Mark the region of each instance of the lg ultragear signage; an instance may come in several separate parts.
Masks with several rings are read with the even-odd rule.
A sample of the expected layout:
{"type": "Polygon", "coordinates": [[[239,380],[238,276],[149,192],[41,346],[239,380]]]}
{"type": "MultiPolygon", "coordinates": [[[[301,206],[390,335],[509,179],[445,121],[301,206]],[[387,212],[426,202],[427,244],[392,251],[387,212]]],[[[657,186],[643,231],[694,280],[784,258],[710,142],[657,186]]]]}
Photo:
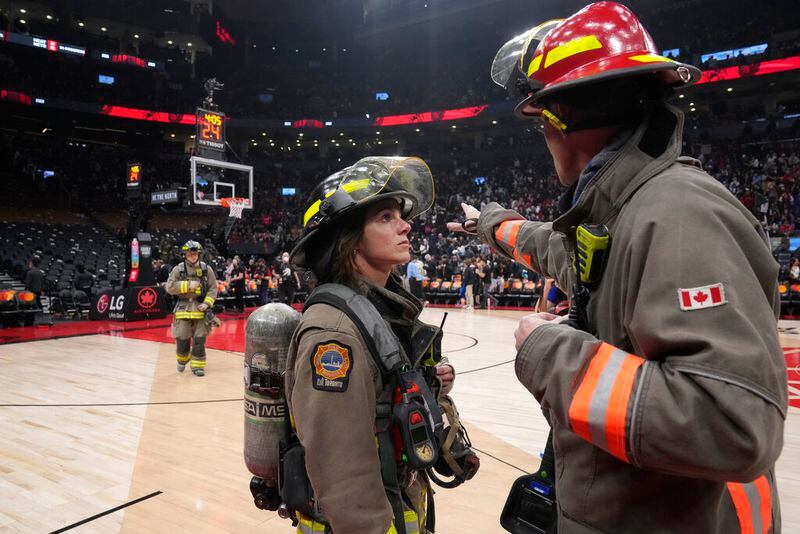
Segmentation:
{"type": "Polygon", "coordinates": [[[169,311],[164,290],[162,286],[142,286],[140,287],[129,287],[97,295],[90,310],[90,319],[96,320],[131,321],[165,318],[169,311]]]}

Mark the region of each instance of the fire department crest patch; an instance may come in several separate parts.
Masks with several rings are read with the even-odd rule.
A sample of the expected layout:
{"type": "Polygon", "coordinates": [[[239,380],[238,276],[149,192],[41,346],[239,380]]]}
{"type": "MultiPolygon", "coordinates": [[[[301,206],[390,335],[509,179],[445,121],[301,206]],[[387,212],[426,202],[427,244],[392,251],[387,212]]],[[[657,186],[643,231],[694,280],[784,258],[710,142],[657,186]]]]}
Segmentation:
{"type": "Polygon", "coordinates": [[[350,347],[334,341],[327,341],[316,345],[311,355],[312,377],[312,384],[314,388],[321,391],[342,392],[347,390],[350,375],[353,366],[350,347]]]}

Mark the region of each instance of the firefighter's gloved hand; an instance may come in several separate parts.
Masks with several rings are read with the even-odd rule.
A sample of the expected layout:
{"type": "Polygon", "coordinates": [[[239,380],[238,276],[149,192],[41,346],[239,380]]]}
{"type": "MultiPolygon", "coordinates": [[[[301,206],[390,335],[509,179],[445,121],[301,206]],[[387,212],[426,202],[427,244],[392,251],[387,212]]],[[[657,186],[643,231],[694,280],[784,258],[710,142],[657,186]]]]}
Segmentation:
{"type": "Polygon", "coordinates": [[[517,328],[514,333],[515,339],[515,347],[518,351],[527,338],[539,327],[546,324],[554,324],[559,323],[566,319],[566,316],[559,316],[549,313],[544,312],[525,315],[520,321],[517,328]]]}
{"type": "Polygon", "coordinates": [[[200,281],[194,280],[190,281],[189,280],[188,289],[191,291],[195,290],[199,288],[201,284],[200,281]]]}
{"type": "Polygon", "coordinates": [[[202,304],[198,305],[198,309],[199,311],[204,312],[208,309],[209,306],[205,303],[200,303],[202,304]]]}

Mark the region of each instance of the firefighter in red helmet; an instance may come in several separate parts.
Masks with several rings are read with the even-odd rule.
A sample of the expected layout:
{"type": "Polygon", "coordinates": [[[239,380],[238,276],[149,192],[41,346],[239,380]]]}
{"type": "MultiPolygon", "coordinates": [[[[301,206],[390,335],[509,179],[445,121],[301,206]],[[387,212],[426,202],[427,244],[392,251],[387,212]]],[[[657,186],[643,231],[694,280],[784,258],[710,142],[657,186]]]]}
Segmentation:
{"type": "MultiPolygon", "coordinates": [[[[556,527],[560,533],[619,532],[678,532],[685,533],[780,532],[780,512],[774,465],[781,451],[787,404],[786,370],[775,323],[780,304],[777,286],[778,266],[771,255],[766,233],[749,211],[691,157],[681,156],[683,113],[666,102],[673,92],[698,80],[697,68],[660,56],[650,35],[628,8],[610,1],[589,5],[568,18],[540,24],[500,48],[491,71],[495,82],[523,96],[515,114],[538,122],[564,188],[559,217],[551,222],[533,222],[492,202],[481,211],[464,204],[466,221],[448,223],[451,230],[471,231],[504,254],[557,281],[572,299],[568,318],[541,313],[524,316],[516,331],[516,376],[540,403],[552,428],[555,482],[548,493],[550,516],[523,514],[546,507],[518,506],[521,492],[512,492],[502,524],[537,523],[545,531],[556,527]]],[[[533,481],[546,489],[551,477],[533,481]]]]}

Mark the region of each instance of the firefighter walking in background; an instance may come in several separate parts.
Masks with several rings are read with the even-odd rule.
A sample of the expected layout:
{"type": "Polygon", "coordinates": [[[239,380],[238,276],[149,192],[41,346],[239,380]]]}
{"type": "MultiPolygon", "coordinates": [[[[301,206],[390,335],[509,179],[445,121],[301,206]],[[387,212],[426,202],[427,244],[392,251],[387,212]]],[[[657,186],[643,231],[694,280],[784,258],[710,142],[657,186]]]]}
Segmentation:
{"type": "MultiPolygon", "coordinates": [[[[560,181],[565,187],[558,218],[552,222],[527,221],[518,213],[490,202],[481,211],[464,204],[466,222],[447,224],[451,230],[476,231],[484,243],[557,282],[572,301],[569,320],[543,312],[523,317],[516,331],[516,376],[540,403],[551,426],[554,463],[556,503],[546,502],[553,515],[533,518],[542,531],[549,531],[556,520],[558,533],[665,532],[720,534],[743,532],[778,533],[781,527],[774,465],[781,451],[787,406],[786,368],[775,320],[780,307],[777,285],[778,267],[761,224],[721,183],[703,171],[698,161],[681,155],[683,112],[665,101],[674,91],[699,79],[699,69],[661,56],[648,32],[628,8],[609,1],[590,5],[565,20],[545,23],[508,42],[498,53],[491,70],[495,82],[523,93],[515,113],[539,124],[560,181]]],[[[519,493],[519,513],[533,515],[525,493],[519,493]]],[[[508,516],[508,523],[532,518],[508,516]]]]}
{"type": "Polygon", "coordinates": [[[190,240],[181,247],[184,254],[184,260],[174,267],[166,284],[166,292],[177,297],[172,328],[172,335],[176,342],[177,370],[182,373],[190,359],[192,372],[197,376],[204,376],[206,363],[205,341],[212,328],[211,322],[207,320],[207,314],[213,307],[217,293],[217,281],[213,269],[198,259],[203,247],[198,242],[190,240]]]}

